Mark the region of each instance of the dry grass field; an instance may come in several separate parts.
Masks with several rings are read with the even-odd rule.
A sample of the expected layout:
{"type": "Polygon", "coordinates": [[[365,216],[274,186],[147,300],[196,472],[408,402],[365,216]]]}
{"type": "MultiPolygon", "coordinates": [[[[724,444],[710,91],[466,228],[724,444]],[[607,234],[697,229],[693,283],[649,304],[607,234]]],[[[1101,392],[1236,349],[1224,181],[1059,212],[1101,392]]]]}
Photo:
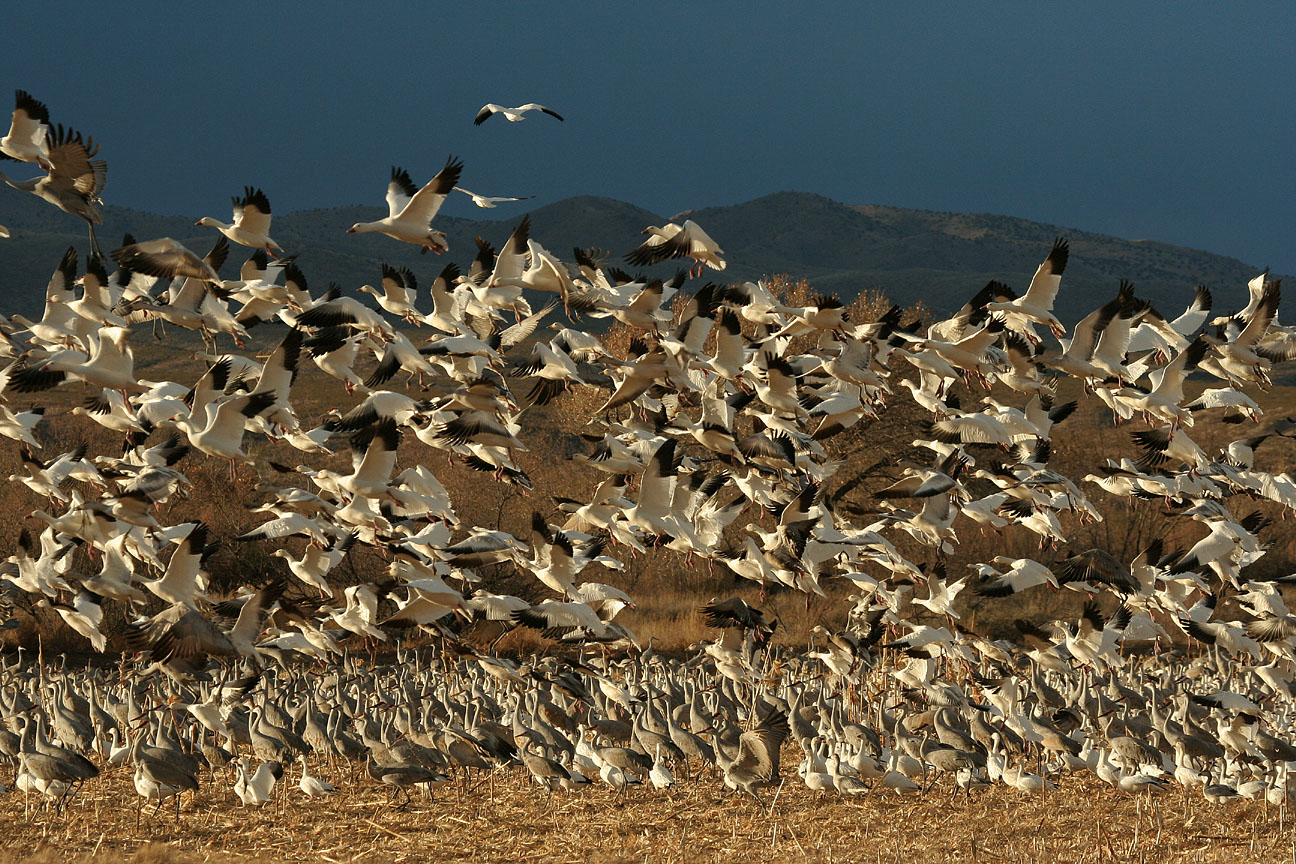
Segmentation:
{"type": "Polygon", "coordinates": [[[90,782],[62,818],[44,810],[25,815],[23,795],[12,792],[0,799],[6,835],[0,846],[0,864],[72,864],[76,862],[324,862],[385,861],[651,862],[657,864],[704,862],[825,861],[898,862],[1175,862],[1288,861],[1294,853],[1291,815],[1255,801],[1218,806],[1172,793],[1145,800],[1115,792],[1088,777],[1064,777],[1060,790],[1043,798],[1012,793],[1001,786],[953,801],[941,787],[923,798],[911,799],[876,790],[861,800],[820,799],[792,775],[798,755],[790,748],[784,753],[786,782],[770,817],[708,778],[669,793],[637,788],[620,799],[604,786],[547,797],[518,772],[476,784],[467,795],[448,786],[432,800],[416,797],[404,811],[388,806],[386,790],[367,780],[339,783],[344,793],[326,801],[307,800],[293,784],[282,786],[265,809],[241,808],[224,780],[183,802],[178,823],[169,807],[153,818],[151,806],[136,828],[136,797],[127,771],[119,769],[90,782]]]}

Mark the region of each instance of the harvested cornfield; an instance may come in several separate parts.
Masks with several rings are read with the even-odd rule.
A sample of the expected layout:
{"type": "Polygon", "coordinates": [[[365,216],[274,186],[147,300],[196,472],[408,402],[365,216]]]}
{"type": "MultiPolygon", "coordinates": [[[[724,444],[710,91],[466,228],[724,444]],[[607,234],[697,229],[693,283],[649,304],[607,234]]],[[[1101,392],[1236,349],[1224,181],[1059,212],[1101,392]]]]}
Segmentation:
{"type": "MultiPolygon", "coordinates": [[[[876,789],[859,800],[820,797],[789,776],[768,817],[750,800],[726,792],[709,776],[663,792],[635,788],[620,796],[602,786],[548,796],[517,771],[473,782],[469,790],[446,786],[431,800],[416,795],[404,810],[390,804],[386,790],[367,779],[355,782],[326,771],[343,792],[325,801],[308,799],[291,786],[262,808],[240,808],[227,779],[218,779],[182,802],[178,819],[169,805],[155,816],[151,804],[137,823],[136,797],[128,771],[119,769],[90,782],[62,816],[36,808],[25,814],[23,794],[12,792],[0,800],[0,814],[9,828],[0,861],[70,864],[74,862],[329,862],[374,861],[714,862],[813,861],[923,862],[1178,861],[1207,862],[1289,860],[1293,849],[1292,815],[1258,801],[1216,806],[1176,792],[1149,799],[1117,793],[1088,777],[1064,778],[1059,790],[1043,797],[1019,795],[998,786],[967,798],[950,796],[941,785],[928,796],[909,800],[876,789]]],[[[794,748],[787,748],[784,764],[795,764],[794,748]]]]}

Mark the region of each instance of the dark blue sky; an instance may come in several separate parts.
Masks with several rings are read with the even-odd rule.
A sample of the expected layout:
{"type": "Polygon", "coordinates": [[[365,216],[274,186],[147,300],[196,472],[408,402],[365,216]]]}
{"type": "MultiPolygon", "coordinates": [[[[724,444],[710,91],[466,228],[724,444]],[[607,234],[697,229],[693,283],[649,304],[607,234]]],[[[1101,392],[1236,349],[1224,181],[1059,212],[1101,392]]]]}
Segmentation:
{"type": "MultiPolygon", "coordinates": [[[[1293,166],[1296,4],[1129,3],[855,4],[684,2],[604,2],[364,4],[319,1],[276,12],[267,4],[134,4],[128,13],[109,6],[30,4],[6,11],[5,83],[46,101],[54,118],[95,136],[111,166],[105,200],[149,211],[228,218],[228,198],[248,183],[263,186],[277,212],[358,203],[381,204],[389,165],[401,164],[423,183],[454,153],[465,159],[464,186],[482,194],[538,196],[526,207],[581,193],[620,198],[662,213],[734,203],[783,189],[806,189],[848,203],[1007,214],[1128,237],[1152,238],[1223,253],[1295,273],[1296,170],[1293,166]],[[537,114],[519,125],[497,118],[474,128],[472,116],[486,101],[512,105],[540,101],[566,116],[565,124],[537,114]]],[[[480,216],[464,197],[445,212],[480,216]]]]}

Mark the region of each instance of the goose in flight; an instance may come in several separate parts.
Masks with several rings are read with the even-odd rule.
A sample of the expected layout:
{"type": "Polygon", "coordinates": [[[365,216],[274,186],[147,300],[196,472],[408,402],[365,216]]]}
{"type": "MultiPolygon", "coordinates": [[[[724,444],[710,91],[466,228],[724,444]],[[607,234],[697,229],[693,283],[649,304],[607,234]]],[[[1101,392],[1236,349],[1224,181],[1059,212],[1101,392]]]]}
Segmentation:
{"type": "Polygon", "coordinates": [[[646,266],[670,259],[685,257],[693,259],[695,263],[688,272],[693,279],[699,277],[704,266],[717,270],[725,270],[726,263],[722,257],[723,251],[716,242],[699,226],[691,220],[686,220],[682,226],[675,223],[667,223],[664,227],[648,226],[642,233],[650,236],[644,243],[626,255],[626,261],[633,266],[646,266]]]}
{"type": "Polygon", "coordinates": [[[538,110],[563,122],[563,117],[553,110],[537,103],[528,103],[517,107],[509,108],[492,103],[488,103],[481,108],[475,117],[474,125],[480,125],[494,114],[502,114],[509,122],[520,122],[525,119],[525,113],[534,110],[538,110]]]}
{"type": "MultiPolygon", "coordinates": [[[[985,308],[990,312],[1002,312],[1009,316],[1021,316],[1029,321],[1047,325],[1056,337],[1060,338],[1066,335],[1066,330],[1053,313],[1052,309],[1069,256],[1069,243],[1064,237],[1057,237],[1048,256],[1039,266],[1025,295],[1014,300],[988,303],[985,308]]],[[[1038,342],[1031,332],[1022,332],[1031,342],[1038,342]]],[[[1008,321],[1012,324],[1012,317],[1008,321]]]]}
{"type": "Polygon", "coordinates": [[[233,206],[233,223],[226,224],[212,217],[202,217],[194,225],[215,227],[232,242],[263,250],[272,255],[283,250],[269,235],[271,220],[271,207],[267,197],[261,189],[247,186],[241,198],[236,196],[231,198],[233,206]]]}
{"type": "Polygon", "coordinates": [[[459,179],[464,163],[451,156],[442,170],[428,183],[420,189],[414,186],[406,170],[393,166],[386,196],[390,215],[377,221],[355,223],[346,233],[380,233],[397,240],[421,246],[423,252],[429,249],[438,254],[449,251],[445,234],[430,227],[430,223],[459,179]]]}
{"type": "Polygon", "coordinates": [[[37,100],[24,90],[15,90],[15,105],[8,134],[0,139],[0,154],[5,158],[23,162],[34,162],[47,171],[52,169],[49,157],[49,145],[50,125],[48,109],[45,104],[37,100]]]}
{"type": "Polygon", "coordinates": [[[92,253],[96,256],[101,255],[93,226],[102,223],[102,216],[97,206],[101,203],[100,195],[106,182],[107,161],[91,159],[98,151],[98,146],[90,139],[60,124],[55,129],[49,141],[47,159],[50,166],[48,174],[22,181],[14,180],[0,172],[0,179],[13,188],[33,194],[66,212],[80,217],[88,224],[92,253]]]}
{"type": "Polygon", "coordinates": [[[460,186],[455,186],[453,191],[459,191],[469,196],[475,205],[481,208],[495,208],[499,202],[513,202],[532,199],[535,196],[509,197],[499,197],[479,195],[460,186]]]}

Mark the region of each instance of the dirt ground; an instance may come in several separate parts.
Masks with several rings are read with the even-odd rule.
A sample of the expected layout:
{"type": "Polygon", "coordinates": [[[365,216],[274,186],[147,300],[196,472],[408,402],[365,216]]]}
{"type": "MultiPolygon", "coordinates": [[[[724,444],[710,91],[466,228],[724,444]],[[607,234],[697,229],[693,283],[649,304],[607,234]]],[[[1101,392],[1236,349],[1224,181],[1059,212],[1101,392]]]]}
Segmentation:
{"type": "Polygon", "coordinates": [[[62,816],[33,806],[25,814],[23,793],[12,791],[0,798],[0,816],[7,830],[0,844],[0,861],[42,864],[133,861],[139,864],[209,861],[290,862],[410,861],[679,862],[853,861],[876,862],[1289,861],[1296,850],[1290,814],[1256,801],[1216,806],[1177,791],[1145,800],[1112,791],[1091,778],[1069,777],[1048,797],[1026,797],[1000,787],[950,801],[947,786],[915,800],[876,790],[860,801],[822,800],[789,774],[770,817],[708,778],[663,792],[637,788],[620,798],[602,786],[548,796],[519,772],[474,780],[468,792],[448,785],[431,800],[417,795],[404,810],[388,804],[387,790],[365,778],[357,782],[319,767],[312,771],[335,779],[343,793],[326,800],[309,800],[297,790],[294,766],[264,809],[242,808],[232,791],[232,779],[221,778],[184,799],[177,822],[173,806],[153,817],[151,804],[136,827],[138,801],[128,769],[117,769],[89,782],[62,816]]]}

